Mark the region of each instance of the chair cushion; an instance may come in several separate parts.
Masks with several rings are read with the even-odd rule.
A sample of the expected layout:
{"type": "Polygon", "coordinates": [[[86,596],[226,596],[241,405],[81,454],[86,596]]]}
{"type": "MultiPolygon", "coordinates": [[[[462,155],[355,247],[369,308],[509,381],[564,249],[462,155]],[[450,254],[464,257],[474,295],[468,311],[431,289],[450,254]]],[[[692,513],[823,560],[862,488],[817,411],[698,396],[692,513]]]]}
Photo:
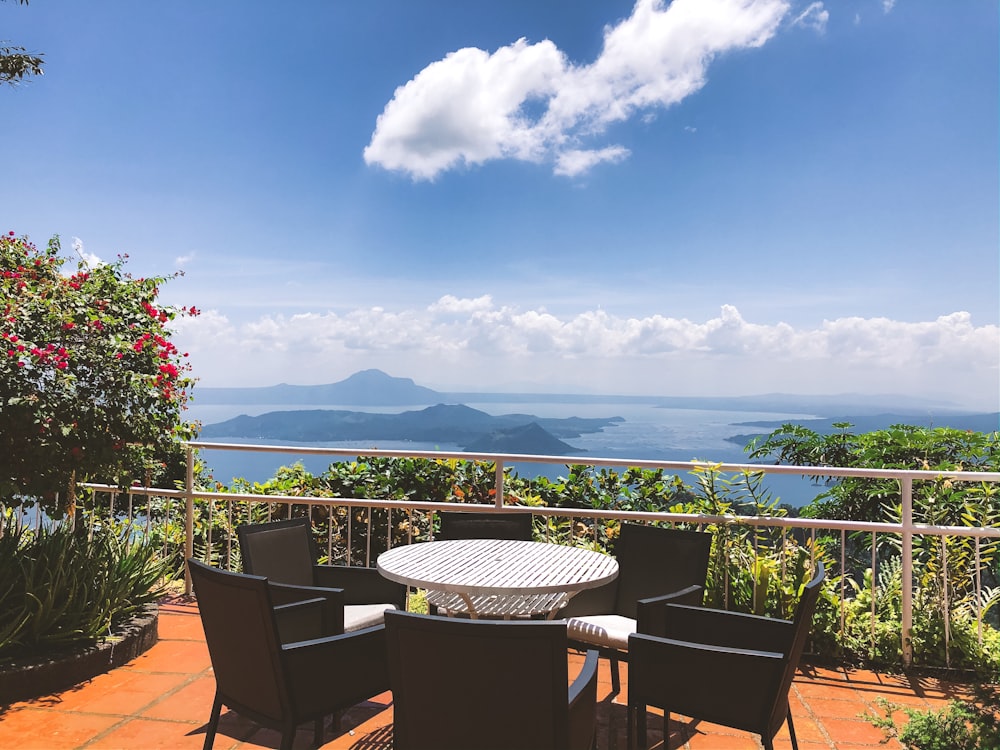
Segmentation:
{"type": "Polygon", "coordinates": [[[349,632],[383,624],[385,611],[397,609],[393,604],[362,604],[360,605],[345,605],[344,610],[344,631],[349,632]]]}
{"type": "Polygon", "coordinates": [[[592,615],[569,618],[567,622],[568,636],[570,640],[623,651],[628,651],[628,639],[630,635],[636,632],[636,619],[614,614],[606,615],[592,615]]]}

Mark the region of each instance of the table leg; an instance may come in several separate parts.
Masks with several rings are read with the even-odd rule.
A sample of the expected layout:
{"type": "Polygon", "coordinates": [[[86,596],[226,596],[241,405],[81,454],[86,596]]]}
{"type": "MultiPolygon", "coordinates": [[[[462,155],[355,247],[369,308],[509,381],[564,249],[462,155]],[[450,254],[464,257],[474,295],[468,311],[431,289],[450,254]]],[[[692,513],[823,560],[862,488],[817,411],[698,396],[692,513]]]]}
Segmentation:
{"type": "Polygon", "coordinates": [[[459,591],[459,595],[463,600],[466,604],[470,619],[478,620],[478,614],[476,611],[471,598],[468,594],[459,591]]]}

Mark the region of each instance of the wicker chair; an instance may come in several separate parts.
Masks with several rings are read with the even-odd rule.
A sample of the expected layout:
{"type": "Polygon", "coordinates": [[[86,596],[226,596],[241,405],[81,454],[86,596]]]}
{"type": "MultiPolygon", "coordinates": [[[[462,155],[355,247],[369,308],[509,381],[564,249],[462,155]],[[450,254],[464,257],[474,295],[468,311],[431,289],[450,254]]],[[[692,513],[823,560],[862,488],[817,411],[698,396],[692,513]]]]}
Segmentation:
{"type": "Polygon", "coordinates": [[[476,538],[522,540],[527,541],[533,540],[532,517],[530,513],[496,512],[484,512],[442,511],[437,514],[440,521],[440,529],[435,536],[436,540],[472,539],[476,538]]]}
{"type": "Polygon", "coordinates": [[[348,632],[381,624],[383,612],[389,609],[406,609],[406,586],[384,579],[375,568],[317,565],[318,554],[310,520],[304,517],[266,523],[238,526],[237,533],[244,570],[247,574],[266,576],[271,582],[342,590],[344,610],[344,630],[348,632]]]}
{"type": "MultiPolygon", "coordinates": [[[[204,744],[205,750],[212,750],[223,704],[261,725],[281,731],[281,750],[291,750],[298,725],[313,720],[316,745],[322,744],[324,718],[388,690],[384,626],[331,635],[325,615],[329,600],[315,596],[316,588],[298,588],[298,601],[276,606],[272,597],[273,588],[265,578],[220,570],[191,559],[188,564],[216,680],[216,690],[204,744]]],[[[295,587],[281,586],[286,598],[292,600],[295,587]]]]}
{"type": "Polygon", "coordinates": [[[582,591],[574,597],[558,616],[566,618],[571,645],[581,648],[597,648],[611,663],[612,689],[620,692],[619,660],[628,660],[628,637],[637,630],[637,624],[660,619],[664,603],[701,604],[713,535],[708,533],[623,523],[613,552],[619,564],[619,576],[603,587],[582,591]]]}
{"type": "Polygon", "coordinates": [[[595,747],[596,725],[597,652],[589,652],[579,674],[570,686],[565,623],[544,621],[482,621],[446,618],[387,611],[385,625],[394,716],[393,745],[396,750],[511,750],[586,750],[595,747]]]}
{"type": "Polygon", "coordinates": [[[666,605],[664,622],[655,634],[637,633],[628,638],[630,654],[628,710],[628,748],[634,748],[633,728],[637,729],[642,749],[646,747],[646,705],[651,705],[664,709],[664,738],[668,737],[670,712],[759,734],[765,750],[773,750],[773,738],[786,720],[793,750],[798,748],[787,696],[810,630],[813,616],[824,579],[824,569],[821,563],[813,579],[805,586],[791,621],[699,607],[666,605]]]}

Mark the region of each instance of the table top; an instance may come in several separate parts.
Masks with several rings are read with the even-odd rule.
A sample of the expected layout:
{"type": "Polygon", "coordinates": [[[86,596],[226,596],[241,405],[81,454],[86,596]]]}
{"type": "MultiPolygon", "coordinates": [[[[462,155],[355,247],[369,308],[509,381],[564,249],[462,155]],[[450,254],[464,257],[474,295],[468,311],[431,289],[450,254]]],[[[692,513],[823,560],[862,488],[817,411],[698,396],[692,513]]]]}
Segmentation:
{"type": "Polygon", "coordinates": [[[377,559],[377,568],[386,578],[415,587],[469,595],[517,595],[572,592],[599,586],[612,580],[618,575],[618,563],[612,556],[590,550],[548,543],[513,540],[466,539],[417,543],[392,549],[381,554],[377,559]]]}

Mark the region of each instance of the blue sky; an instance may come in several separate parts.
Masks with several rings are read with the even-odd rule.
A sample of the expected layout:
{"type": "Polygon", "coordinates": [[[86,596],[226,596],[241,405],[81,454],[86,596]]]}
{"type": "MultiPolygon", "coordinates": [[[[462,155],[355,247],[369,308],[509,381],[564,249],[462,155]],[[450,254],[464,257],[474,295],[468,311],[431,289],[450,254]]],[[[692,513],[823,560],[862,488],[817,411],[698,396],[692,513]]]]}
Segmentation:
{"type": "Polygon", "coordinates": [[[663,395],[737,395],[769,392],[910,394],[993,410],[1000,399],[998,120],[998,6],[997,2],[724,0],[497,2],[170,2],[35,0],[28,6],[0,3],[0,38],[45,54],[46,75],[0,93],[4,122],[2,213],[6,227],[42,243],[54,233],[92,259],[128,253],[134,275],[185,273],[163,288],[163,300],[205,311],[178,325],[176,336],[204,386],[329,383],[371,366],[440,389],[566,391],[663,395]]]}

